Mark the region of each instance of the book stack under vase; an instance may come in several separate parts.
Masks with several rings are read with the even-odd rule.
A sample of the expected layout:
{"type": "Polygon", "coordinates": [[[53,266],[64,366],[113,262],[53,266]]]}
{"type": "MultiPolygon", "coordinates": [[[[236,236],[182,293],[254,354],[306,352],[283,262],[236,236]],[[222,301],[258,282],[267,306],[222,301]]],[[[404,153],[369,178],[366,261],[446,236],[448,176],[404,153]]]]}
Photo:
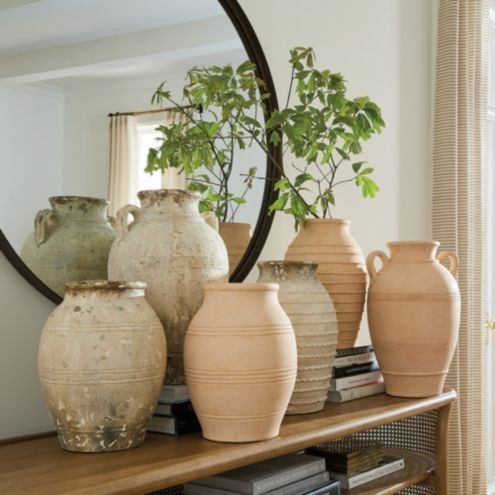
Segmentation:
{"type": "Polygon", "coordinates": [[[332,373],[328,395],[328,402],[344,402],[369,396],[379,394],[384,392],[383,378],[374,354],[372,347],[367,345],[358,347],[337,350],[336,357],[332,373]]]}
{"type": "Polygon", "coordinates": [[[153,416],[147,431],[175,435],[181,435],[189,433],[202,431],[200,425],[190,401],[187,385],[163,385],[160,397],[153,416]]]}
{"type": "Polygon", "coordinates": [[[304,454],[289,454],[257,463],[212,476],[207,477],[184,485],[184,495],[341,495],[341,482],[332,479],[326,469],[326,462],[323,457],[304,454]]]}
{"type": "Polygon", "coordinates": [[[404,458],[387,455],[383,446],[377,443],[361,442],[351,439],[347,439],[340,442],[333,442],[320,447],[314,447],[307,450],[309,454],[322,456],[325,460],[327,469],[331,478],[340,481],[341,485],[344,490],[351,490],[355,488],[398,471],[405,467],[405,463],[404,458]]]}

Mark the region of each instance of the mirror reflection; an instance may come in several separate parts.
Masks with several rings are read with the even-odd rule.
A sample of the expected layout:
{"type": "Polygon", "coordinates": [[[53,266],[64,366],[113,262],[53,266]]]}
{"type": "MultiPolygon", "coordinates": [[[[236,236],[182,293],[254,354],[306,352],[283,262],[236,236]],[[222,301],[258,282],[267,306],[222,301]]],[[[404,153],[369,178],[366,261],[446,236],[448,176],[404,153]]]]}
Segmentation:
{"type": "MultiPolygon", "coordinates": [[[[258,218],[265,184],[252,178],[265,175],[266,157],[258,147],[235,142],[232,157],[225,148],[230,173],[227,182],[218,181],[205,153],[195,158],[194,166],[170,161],[166,164],[164,143],[174,140],[169,129],[192,129],[187,114],[208,123],[214,122],[214,101],[209,114],[204,108],[204,102],[184,97],[183,91],[188,82],[187,73],[194,67],[237,67],[248,59],[238,34],[217,0],[49,0],[26,0],[12,8],[0,10],[0,138],[1,195],[0,226],[13,246],[33,271],[54,291],[62,296],[64,282],[69,280],[106,278],[108,251],[115,236],[113,218],[118,210],[127,204],[139,205],[137,191],[162,188],[181,189],[191,187],[203,194],[202,211],[211,210],[220,222],[220,232],[228,248],[231,274],[242,257],[258,218]],[[150,100],[164,81],[162,88],[169,96],[150,100]],[[225,201],[225,190],[231,199],[225,201]]],[[[244,109],[247,117],[262,119],[258,102],[244,109]]]]}

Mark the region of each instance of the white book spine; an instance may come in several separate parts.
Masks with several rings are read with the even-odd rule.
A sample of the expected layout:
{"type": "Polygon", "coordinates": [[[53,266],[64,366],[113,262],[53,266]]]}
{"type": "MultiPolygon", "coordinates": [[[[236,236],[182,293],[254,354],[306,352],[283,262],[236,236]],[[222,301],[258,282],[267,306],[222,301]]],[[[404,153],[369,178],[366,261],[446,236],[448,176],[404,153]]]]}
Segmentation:
{"type": "Polygon", "coordinates": [[[330,391],[328,394],[328,402],[345,402],[374,395],[382,393],[385,391],[384,383],[382,382],[375,383],[337,391],[330,391]]]}
{"type": "Polygon", "coordinates": [[[329,391],[337,391],[348,388],[352,387],[376,382],[380,380],[382,376],[380,371],[379,370],[371,372],[350,376],[349,377],[335,378],[331,379],[329,391]]]}
{"type": "Polygon", "coordinates": [[[373,351],[368,353],[360,354],[352,356],[346,356],[340,357],[335,359],[334,366],[335,368],[349,366],[355,364],[362,364],[374,361],[375,359],[375,355],[373,351]]]}

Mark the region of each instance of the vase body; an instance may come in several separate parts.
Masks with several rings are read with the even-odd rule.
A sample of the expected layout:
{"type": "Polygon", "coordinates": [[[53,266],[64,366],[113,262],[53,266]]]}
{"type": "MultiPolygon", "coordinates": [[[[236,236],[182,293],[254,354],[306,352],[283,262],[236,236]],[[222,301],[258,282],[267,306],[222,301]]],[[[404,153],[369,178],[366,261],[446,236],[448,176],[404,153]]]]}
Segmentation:
{"type": "Polygon", "coordinates": [[[228,276],[228,259],[225,246],[216,229],[207,223],[198,212],[199,194],[178,190],[153,190],[138,192],[141,208],[132,205],[124,206],[116,215],[116,226],[118,235],[110,251],[108,272],[111,279],[142,280],[147,284],[146,298],[160,319],[166,334],[168,353],[167,384],[184,384],[183,357],[184,336],[191,319],[201,305],[203,295],[201,283],[212,281],[226,281],[228,276]],[[127,217],[130,212],[135,220],[127,226],[127,217]]]}
{"type": "Polygon", "coordinates": [[[243,284],[204,284],[205,297],[203,304],[191,322],[185,341],[185,372],[192,403],[201,424],[204,437],[210,440],[226,442],[243,442],[264,440],[277,436],[294,387],[297,371],[297,350],[295,336],[289,319],[278,302],[276,284],[243,284]]]}
{"type": "Polygon", "coordinates": [[[27,237],[21,252],[21,257],[31,270],[51,289],[63,297],[65,285],[68,281],[90,279],[107,279],[107,264],[109,251],[115,236],[115,231],[111,224],[107,215],[108,201],[103,199],[73,196],[56,196],[48,199],[53,209],[40,210],[37,214],[35,221],[35,231],[27,237]]]}
{"type": "Polygon", "coordinates": [[[229,277],[235,271],[246,251],[251,240],[252,232],[251,225],[246,223],[232,222],[220,222],[219,232],[226,246],[229,260],[229,277]]]}
{"type": "Polygon", "coordinates": [[[291,321],[296,336],[298,360],[297,378],[294,390],[288,406],[286,414],[299,414],[310,413],[322,410],[326,403],[330,379],[335,358],[337,339],[337,324],[336,313],[329,295],[319,280],[317,273],[317,263],[308,262],[269,261],[258,263],[260,274],[258,282],[279,284],[279,302],[291,321]]]}
{"type": "Polygon", "coordinates": [[[350,221],[338,219],[311,219],[305,221],[296,237],[288,248],[285,259],[297,261],[313,261],[318,263],[318,274],[321,281],[330,296],[336,311],[338,323],[338,349],[354,347],[359,330],[365,301],[367,276],[364,257],[359,246],[350,233],[349,227],[350,221]]]}
{"type": "Polygon", "coordinates": [[[132,283],[101,281],[69,282],[63,303],[55,309],[48,319],[41,337],[38,359],[39,376],[43,394],[62,446],[66,450],[84,452],[96,452],[122,450],[138,446],[144,441],[145,433],[160,394],[166,367],[166,345],[161,322],[144,298],[144,283],[132,283]]]}
{"type": "Polygon", "coordinates": [[[378,251],[370,254],[367,261],[371,280],[367,304],[370,333],[374,349],[384,377],[386,392],[391,395],[406,397],[426,397],[441,393],[457,341],[460,321],[460,295],[456,280],[457,260],[455,254],[444,252],[437,256],[438,242],[388,242],[391,255],[390,259],[382,252],[378,251]],[[451,259],[451,273],[438,261],[447,257],[451,259]],[[383,266],[379,272],[375,271],[374,261],[377,256],[381,259],[383,266]]]}

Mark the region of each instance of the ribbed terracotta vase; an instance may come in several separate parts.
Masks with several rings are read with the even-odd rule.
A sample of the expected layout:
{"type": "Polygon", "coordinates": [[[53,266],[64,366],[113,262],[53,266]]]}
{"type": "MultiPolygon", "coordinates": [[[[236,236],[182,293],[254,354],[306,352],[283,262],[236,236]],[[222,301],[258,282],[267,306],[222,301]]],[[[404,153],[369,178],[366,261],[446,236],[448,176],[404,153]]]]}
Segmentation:
{"type": "Polygon", "coordinates": [[[67,450],[82,452],[102,452],[128,449],[139,446],[144,441],[146,429],[154,411],[162,387],[166,366],[166,345],[162,326],[158,318],[144,298],[145,284],[138,282],[131,283],[111,281],[87,281],[67,283],[64,301],[50,315],[42,333],[38,358],[38,368],[42,391],[62,447],[67,450]]]}
{"type": "Polygon", "coordinates": [[[461,302],[458,286],[455,277],[457,270],[457,256],[451,252],[440,252],[437,256],[438,242],[418,241],[414,242],[389,242],[390,258],[379,250],[368,255],[367,264],[371,279],[367,304],[370,333],[374,349],[384,377],[386,392],[391,395],[405,397],[427,397],[441,393],[458,338],[461,302]],[[383,267],[377,273],[374,263],[377,256],[382,261],[383,267]],[[439,261],[450,259],[450,272],[439,261]]]}
{"type": "Polygon", "coordinates": [[[106,279],[108,255],[116,234],[107,215],[109,202],[104,199],[74,196],[55,196],[48,198],[52,208],[40,210],[37,214],[34,222],[35,230],[26,240],[21,252],[21,257],[33,272],[49,287],[63,297],[65,284],[70,281],[88,279],[106,279]]]}
{"type": "Polygon", "coordinates": [[[221,222],[219,228],[219,232],[226,246],[229,259],[229,276],[233,273],[239,264],[246,251],[251,240],[252,232],[251,225],[247,223],[231,222],[221,222]]]}
{"type": "Polygon", "coordinates": [[[318,274],[320,279],[331,298],[337,314],[338,326],[338,349],[354,347],[359,330],[364,307],[367,277],[364,257],[360,248],[350,232],[350,222],[342,219],[310,219],[305,221],[296,237],[289,246],[285,256],[285,260],[304,261],[313,261],[318,263],[318,274]]]}
{"type": "Polygon", "coordinates": [[[245,283],[239,284],[210,283],[204,285],[204,302],[192,321],[186,335],[184,351],[186,379],[193,406],[201,424],[203,435],[206,439],[225,442],[244,442],[264,440],[277,436],[294,387],[297,371],[297,348],[294,332],[288,317],[280,305],[277,297],[278,285],[245,283]]]}
{"type": "Polygon", "coordinates": [[[298,357],[298,367],[296,384],[286,414],[299,414],[310,413],[322,410],[326,403],[330,379],[335,358],[337,339],[337,320],[332,301],[317,275],[317,263],[288,261],[268,261],[258,263],[260,274],[258,282],[279,284],[279,302],[291,321],[296,337],[298,357]]]}
{"type": "Polygon", "coordinates": [[[110,279],[141,280],[147,283],[146,298],[159,317],[166,332],[168,351],[167,383],[180,384],[185,382],[183,367],[183,348],[185,332],[192,318],[201,305],[203,297],[201,283],[212,281],[228,281],[228,258],[225,246],[215,226],[208,223],[199,213],[198,207],[200,194],[179,190],[149,190],[138,192],[141,208],[130,204],[119,210],[116,216],[116,227],[118,235],[110,251],[108,268],[110,279]],[[134,221],[128,225],[128,214],[134,216],[134,221]]]}

